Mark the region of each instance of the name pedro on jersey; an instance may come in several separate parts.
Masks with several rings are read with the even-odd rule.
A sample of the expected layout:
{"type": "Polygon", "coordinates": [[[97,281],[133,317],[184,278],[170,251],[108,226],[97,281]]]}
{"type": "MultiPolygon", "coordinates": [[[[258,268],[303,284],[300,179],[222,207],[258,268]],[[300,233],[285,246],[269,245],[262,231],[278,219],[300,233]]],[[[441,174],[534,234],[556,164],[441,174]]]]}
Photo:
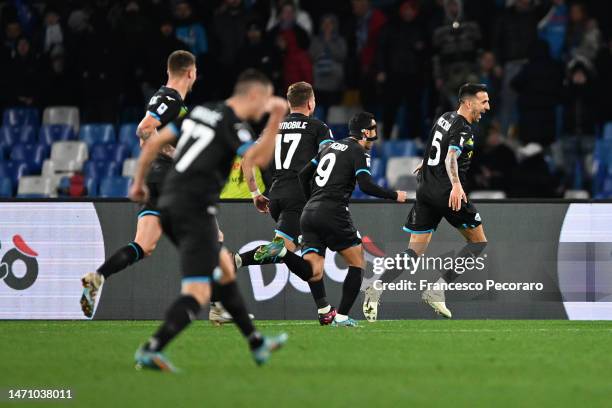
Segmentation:
{"type": "Polygon", "coordinates": [[[484,282],[455,282],[447,283],[429,282],[426,280],[420,280],[417,282],[409,280],[401,280],[397,282],[386,283],[381,280],[375,280],[373,285],[376,290],[407,291],[441,290],[448,291],[480,291],[484,290],[507,291],[542,291],[544,287],[542,282],[497,282],[493,280],[487,280],[484,282]]]}

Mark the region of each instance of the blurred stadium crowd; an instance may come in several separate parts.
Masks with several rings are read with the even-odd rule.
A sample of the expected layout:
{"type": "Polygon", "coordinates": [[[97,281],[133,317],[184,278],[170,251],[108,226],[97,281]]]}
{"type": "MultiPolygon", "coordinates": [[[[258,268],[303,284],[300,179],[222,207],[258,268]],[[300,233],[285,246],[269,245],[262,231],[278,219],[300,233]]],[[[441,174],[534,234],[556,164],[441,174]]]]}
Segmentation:
{"type": "Polygon", "coordinates": [[[317,116],[329,124],[336,138],[346,135],[348,117],[360,107],[378,115],[382,139],[374,153],[373,174],[382,182],[398,188],[415,190],[411,167],[421,153],[434,117],[455,107],[457,89],[467,81],[487,83],[493,109],[479,125],[479,137],[470,175],[469,191],[487,190],[483,197],[612,197],[612,105],[607,101],[612,89],[612,40],[610,36],[612,3],[605,1],[533,0],[178,0],[108,0],[50,1],[0,0],[1,43],[0,47],[2,128],[0,134],[0,195],[32,197],[56,195],[124,196],[138,151],[134,130],[148,100],[165,80],[165,59],[175,49],[186,49],[197,55],[199,80],[187,101],[189,105],[227,98],[237,75],[248,66],[260,69],[273,79],[277,93],[283,95],[288,85],[299,80],[313,83],[317,98],[317,116]]]}

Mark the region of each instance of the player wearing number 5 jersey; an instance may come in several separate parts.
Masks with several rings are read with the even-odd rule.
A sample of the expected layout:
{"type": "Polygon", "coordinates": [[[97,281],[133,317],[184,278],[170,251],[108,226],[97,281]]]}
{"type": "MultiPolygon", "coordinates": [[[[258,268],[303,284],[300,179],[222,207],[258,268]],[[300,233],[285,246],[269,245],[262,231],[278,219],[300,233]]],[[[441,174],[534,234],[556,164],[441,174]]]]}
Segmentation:
{"type": "MultiPolygon", "coordinates": [[[[484,249],[487,241],[483,230],[481,217],[475,207],[467,198],[463,188],[473,153],[474,143],[474,133],[471,125],[479,121],[482,114],[490,109],[486,85],[467,83],[459,89],[459,110],[443,114],[434,124],[422,163],[418,170],[418,184],[416,201],[408,216],[403,229],[411,234],[407,254],[411,257],[418,257],[424,253],[438,224],[444,218],[463,235],[468,243],[457,255],[458,258],[473,257],[480,255],[484,249]]],[[[451,311],[446,308],[444,290],[426,290],[422,295],[423,300],[444,317],[451,318],[451,311]]],[[[363,310],[368,320],[376,320],[380,292],[370,286],[367,290],[363,310]]],[[[455,280],[459,275],[453,270],[446,270],[438,282],[440,288],[455,280]]],[[[391,282],[401,274],[402,270],[389,270],[380,278],[384,282],[391,282]]]]}
{"type": "Polygon", "coordinates": [[[369,151],[377,138],[376,123],[372,114],[363,112],[354,116],[349,123],[350,137],[326,146],[299,174],[301,184],[308,201],[303,211],[300,221],[304,244],[301,259],[285,250],[277,253],[293,271],[301,268],[311,271],[315,281],[322,279],[326,248],[339,252],[348,265],[348,272],[343,285],[342,296],[332,326],[358,326],[356,321],[347,316],[360,290],[365,264],[360,235],[353,223],[348,207],[350,198],[357,182],[363,192],[372,196],[405,202],[407,193],[400,191],[392,191],[376,185],[371,178],[369,151]]]}
{"type": "MultiPolygon", "coordinates": [[[[297,82],[288,87],[287,96],[290,112],[281,123],[276,137],[273,167],[273,182],[267,198],[257,189],[252,164],[247,157],[243,162],[243,170],[257,209],[262,212],[269,212],[276,223],[275,238],[272,243],[234,256],[237,266],[282,262],[279,258],[267,257],[266,254],[283,246],[292,252],[296,250],[300,233],[300,217],[306,201],[298,179],[298,173],[318,152],[322,148],[333,141],[332,135],[327,125],[312,116],[316,106],[315,97],[312,86],[305,82],[297,82]]],[[[301,274],[299,270],[291,271],[309,284],[310,289],[320,311],[319,320],[322,325],[331,323],[336,311],[320,300],[326,298],[322,281],[308,282],[311,274],[301,274]]]]}

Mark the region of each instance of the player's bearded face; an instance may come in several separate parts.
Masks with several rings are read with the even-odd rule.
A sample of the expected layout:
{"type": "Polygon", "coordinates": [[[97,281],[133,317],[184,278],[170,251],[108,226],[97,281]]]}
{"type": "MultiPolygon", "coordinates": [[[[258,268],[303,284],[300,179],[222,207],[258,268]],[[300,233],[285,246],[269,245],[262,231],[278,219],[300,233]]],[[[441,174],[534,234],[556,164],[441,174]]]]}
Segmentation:
{"type": "Polygon", "coordinates": [[[480,120],[483,113],[490,109],[488,93],[484,92],[480,92],[472,99],[471,104],[471,109],[470,109],[473,121],[473,122],[477,122],[480,120]]]}

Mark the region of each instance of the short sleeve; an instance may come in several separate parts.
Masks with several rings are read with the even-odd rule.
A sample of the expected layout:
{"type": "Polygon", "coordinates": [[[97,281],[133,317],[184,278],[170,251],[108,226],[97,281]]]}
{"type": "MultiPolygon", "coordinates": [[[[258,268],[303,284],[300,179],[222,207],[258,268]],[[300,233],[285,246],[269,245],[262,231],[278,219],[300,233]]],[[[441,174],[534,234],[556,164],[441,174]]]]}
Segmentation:
{"type": "Polygon", "coordinates": [[[353,159],[354,163],[355,175],[356,176],[362,173],[366,173],[371,175],[370,164],[370,155],[362,149],[353,149],[353,159]]]}
{"type": "Polygon", "coordinates": [[[453,150],[457,151],[460,156],[463,149],[464,143],[468,140],[470,135],[469,130],[462,126],[459,127],[452,127],[449,130],[449,150],[453,150]]]}
{"type": "Polygon", "coordinates": [[[174,97],[167,95],[156,95],[151,98],[147,107],[147,114],[151,116],[163,124],[166,124],[178,117],[183,103],[174,97]]]}
{"type": "Polygon", "coordinates": [[[333,142],[333,136],[329,128],[326,124],[322,123],[318,126],[317,131],[316,139],[319,151],[323,149],[326,145],[333,142]]]}

